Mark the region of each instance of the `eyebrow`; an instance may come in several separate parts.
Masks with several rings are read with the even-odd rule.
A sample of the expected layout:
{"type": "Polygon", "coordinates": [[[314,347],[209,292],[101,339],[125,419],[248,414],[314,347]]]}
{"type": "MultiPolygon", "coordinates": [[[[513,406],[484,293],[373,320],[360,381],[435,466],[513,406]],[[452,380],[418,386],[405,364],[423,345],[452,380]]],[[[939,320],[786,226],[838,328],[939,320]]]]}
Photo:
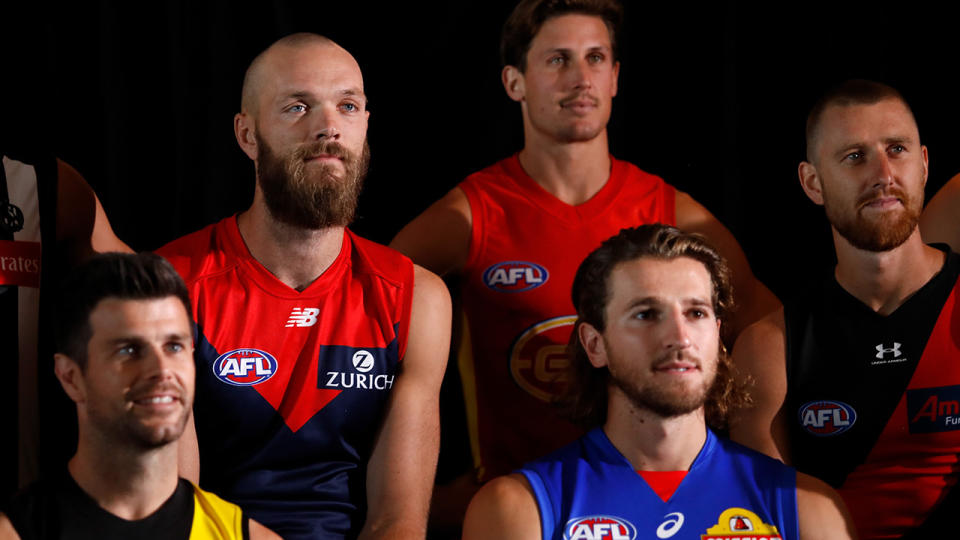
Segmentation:
{"type": "MultiPolygon", "coordinates": [[[[856,142],[848,143],[842,146],[841,149],[834,153],[834,157],[841,157],[851,150],[853,149],[868,146],[864,141],[857,141],[856,142]]],[[[882,141],[885,145],[898,144],[907,144],[916,142],[911,137],[907,136],[893,136],[882,139],[882,141]]]]}
{"type": "MultiPolygon", "coordinates": [[[[277,100],[280,101],[284,101],[288,99],[311,100],[315,98],[315,94],[305,91],[297,91],[286,94],[280,94],[277,100]]],[[[365,100],[367,99],[362,89],[358,87],[351,87],[339,91],[336,95],[347,97],[359,97],[365,100]]]]}

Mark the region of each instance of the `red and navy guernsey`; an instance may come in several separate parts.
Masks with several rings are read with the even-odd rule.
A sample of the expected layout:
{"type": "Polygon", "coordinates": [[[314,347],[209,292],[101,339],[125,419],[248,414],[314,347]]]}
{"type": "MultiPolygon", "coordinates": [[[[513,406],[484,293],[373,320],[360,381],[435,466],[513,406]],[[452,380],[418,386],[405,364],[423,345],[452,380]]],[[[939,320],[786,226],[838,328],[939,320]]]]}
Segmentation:
{"type": "Polygon", "coordinates": [[[358,237],[347,229],[337,260],[301,293],[285,285],[252,257],[241,236],[234,216],[170,243],[158,251],[180,271],[190,290],[197,327],[197,392],[194,410],[200,450],[202,486],[241,506],[246,513],[288,539],[356,537],[366,515],[366,464],[405,350],[413,288],[413,264],[398,252],[358,237]]]}

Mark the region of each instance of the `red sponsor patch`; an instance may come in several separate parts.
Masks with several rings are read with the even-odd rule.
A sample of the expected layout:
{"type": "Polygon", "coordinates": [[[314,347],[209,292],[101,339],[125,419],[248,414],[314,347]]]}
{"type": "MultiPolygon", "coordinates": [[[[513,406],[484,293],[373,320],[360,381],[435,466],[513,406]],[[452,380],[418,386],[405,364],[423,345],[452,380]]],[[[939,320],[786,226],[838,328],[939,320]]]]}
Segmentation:
{"type": "Polygon", "coordinates": [[[28,242],[0,240],[0,285],[8,285],[40,288],[40,272],[41,246],[40,242],[28,242]]]}

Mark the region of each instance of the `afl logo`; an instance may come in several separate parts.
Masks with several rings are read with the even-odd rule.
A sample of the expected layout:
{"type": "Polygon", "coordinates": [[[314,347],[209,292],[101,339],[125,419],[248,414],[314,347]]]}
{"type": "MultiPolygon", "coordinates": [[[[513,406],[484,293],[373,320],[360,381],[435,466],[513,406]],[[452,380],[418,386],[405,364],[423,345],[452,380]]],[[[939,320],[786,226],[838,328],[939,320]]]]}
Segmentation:
{"type": "Polygon", "coordinates": [[[809,402],[801,406],[798,413],[799,421],[806,431],[817,436],[830,436],[842,433],[850,429],[855,423],[857,415],[853,407],[843,402],[827,400],[809,402]]]}
{"type": "Polygon", "coordinates": [[[523,261],[506,261],[492,265],[485,270],[482,277],[484,284],[489,288],[495,291],[512,293],[526,291],[541,286],[547,281],[549,274],[543,266],[535,263],[523,261]]]}
{"type": "Polygon", "coordinates": [[[518,386],[528,393],[544,402],[550,402],[564,390],[566,383],[566,370],[569,365],[566,349],[567,343],[576,320],[576,315],[569,315],[545,320],[525,330],[514,342],[510,351],[509,366],[512,377],[518,386]]]}
{"type": "Polygon", "coordinates": [[[360,349],[353,355],[352,360],[353,365],[356,370],[362,373],[368,373],[374,366],[374,357],[370,352],[360,349]]]}
{"type": "Polygon", "coordinates": [[[588,516],[575,518],[568,521],[564,529],[564,540],[634,540],[637,535],[635,526],[624,519],[612,516],[588,516]]]}
{"type": "Polygon", "coordinates": [[[270,378],[276,373],[278,365],[276,359],[267,352],[256,349],[235,349],[218,357],[213,364],[212,369],[215,376],[220,380],[225,383],[237,386],[252,386],[265,381],[270,378]]]}

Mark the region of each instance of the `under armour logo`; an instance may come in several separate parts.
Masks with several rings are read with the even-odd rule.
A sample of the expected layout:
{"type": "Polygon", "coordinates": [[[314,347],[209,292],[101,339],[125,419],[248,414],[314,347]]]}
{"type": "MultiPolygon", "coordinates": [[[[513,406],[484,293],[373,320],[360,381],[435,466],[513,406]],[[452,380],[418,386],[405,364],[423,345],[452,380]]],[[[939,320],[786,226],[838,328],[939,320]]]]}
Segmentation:
{"type": "Polygon", "coordinates": [[[886,353],[893,353],[894,358],[900,357],[902,353],[900,351],[901,344],[895,341],[892,348],[884,348],[883,344],[879,344],[874,348],[878,351],[875,358],[882,359],[886,353]]]}
{"type": "Polygon", "coordinates": [[[320,310],[316,308],[293,308],[285,327],[309,327],[314,325],[317,321],[320,310]]]}

